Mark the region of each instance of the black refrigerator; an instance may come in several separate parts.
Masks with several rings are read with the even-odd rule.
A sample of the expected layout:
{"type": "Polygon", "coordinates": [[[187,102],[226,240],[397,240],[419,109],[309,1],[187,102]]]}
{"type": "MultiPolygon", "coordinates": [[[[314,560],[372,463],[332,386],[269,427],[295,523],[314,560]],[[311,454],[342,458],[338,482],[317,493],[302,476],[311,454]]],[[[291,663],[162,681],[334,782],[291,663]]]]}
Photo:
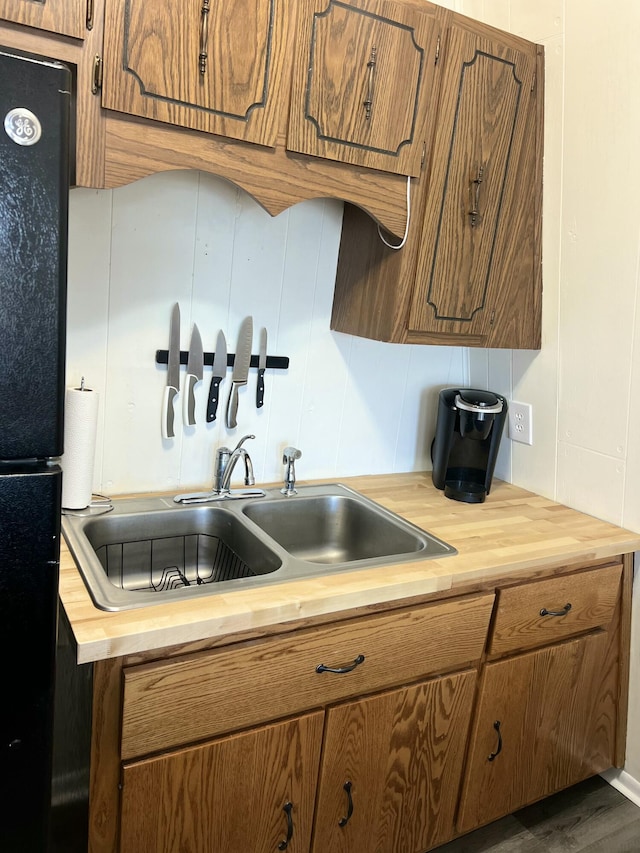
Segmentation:
{"type": "Polygon", "coordinates": [[[57,461],[63,451],[64,376],[71,77],[69,70],[59,63],[0,47],[0,617],[1,683],[0,720],[0,852],[41,853],[50,849],[51,800],[60,535],[61,471],[57,461]]]}

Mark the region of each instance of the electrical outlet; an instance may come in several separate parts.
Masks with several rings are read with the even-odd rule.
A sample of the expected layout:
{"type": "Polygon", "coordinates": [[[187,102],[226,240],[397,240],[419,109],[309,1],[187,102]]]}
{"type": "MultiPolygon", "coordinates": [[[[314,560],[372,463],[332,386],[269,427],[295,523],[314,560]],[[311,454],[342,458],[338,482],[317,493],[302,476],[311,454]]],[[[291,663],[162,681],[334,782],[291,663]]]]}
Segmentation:
{"type": "Polygon", "coordinates": [[[533,445],[532,430],[532,408],[531,404],[521,403],[513,401],[509,403],[508,419],[509,421],[509,438],[515,441],[529,445],[533,445]]]}

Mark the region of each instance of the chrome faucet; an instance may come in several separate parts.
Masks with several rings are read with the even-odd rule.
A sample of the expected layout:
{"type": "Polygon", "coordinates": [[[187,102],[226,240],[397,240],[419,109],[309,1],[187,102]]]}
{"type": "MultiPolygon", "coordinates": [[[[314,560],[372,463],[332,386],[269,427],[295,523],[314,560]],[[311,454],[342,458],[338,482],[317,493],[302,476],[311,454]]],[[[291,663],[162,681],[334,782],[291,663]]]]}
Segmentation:
{"type": "Polygon", "coordinates": [[[214,488],[209,492],[182,494],[174,497],[174,502],[183,504],[200,503],[228,499],[233,499],[257,497],[263,497],[267,494],[261,489],[230,489],[230,483],[232,474],[238,460],[242,458],[244,462],[245,470],[244,482],[246,486],[254,486],[255,480],[252,461],[247,450],[242,445],[246,440],[256,438],[251,434],[243,437],[232,451],[229,447],[219,447],[216,453],[214,488]]]}
{"type": "Polygon", "coordinates": [[[284,484],[280,491],[284,495],[288,497],[297,494],[295,486],[296,479],[295,470],[295,461],[301,458],[302,454],[300,450],[294,447],[288,446],[283,450],[283,464],[285,464],[285,469],[284,484]]]}
{"type": "Polygon", "coordinates": [[[244,482],[246,486],[251,486],[255,485],[255,480],[252,462],[248,452],[242,446],[246,440],[255,438],[255,435],[245,435],[232,450],[227,447],[220,447],[216,453],[216,459],[214,491],[219,494],[230,492],[230,482],[233,471],[238,460],[242,457],[245,467],[245,475],[244,482]]]}

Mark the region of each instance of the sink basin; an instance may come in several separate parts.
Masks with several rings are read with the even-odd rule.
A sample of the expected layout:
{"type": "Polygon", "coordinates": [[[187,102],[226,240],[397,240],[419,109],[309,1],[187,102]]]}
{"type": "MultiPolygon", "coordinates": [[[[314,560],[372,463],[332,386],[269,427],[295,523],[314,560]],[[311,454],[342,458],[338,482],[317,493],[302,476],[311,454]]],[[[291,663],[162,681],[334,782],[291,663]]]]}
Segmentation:
{"type": "Polygon", "coordinates": [[[249,530],[238,515],[220,506],[204,505],[180,508],[161,499],[137,500],[116,502],[113,513],[97,517],[64,516],[63,531],[96,604],[103,609],[118,610],[158,603],[168,594],[172,600],[210,592],[212,583],[220,590],[237,587],[239,581],[250,582],[281,568],[282,560],[255,533],[249,530]]]}
{"type": "Polygon", "coordinates": [[[330,494],[248,504],[244,508],[243,513],[291,555],[299,559],[313,563],[333,565],[410,554],[414,556],[431,544],[401,520],[388,517],[380,508],[347,495],[330,494]]]}
{"type": "Polygon", "coordinates": [[[299,578],[445,556],[456,553],[452,547],[353,490],[338,484],[300,487],[297,495],[285,498],[277,489],[267,490],[265,498],[224,500],[205,504],[177,504],[170,498],[139,498],[114,500],[113,512],[95,517],[90,510],[63,516],[62,531],[96,605],[104,610],[123,610],[219,592],[263,586],[299,578]]]}

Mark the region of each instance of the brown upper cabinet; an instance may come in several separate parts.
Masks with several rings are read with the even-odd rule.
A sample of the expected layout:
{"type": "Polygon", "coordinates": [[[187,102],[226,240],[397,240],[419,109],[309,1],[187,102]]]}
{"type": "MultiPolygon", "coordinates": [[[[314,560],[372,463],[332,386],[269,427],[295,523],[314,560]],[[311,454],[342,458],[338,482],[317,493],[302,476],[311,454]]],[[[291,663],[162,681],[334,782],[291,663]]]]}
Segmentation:
{"type": "Polygon", "coordinates": [[[268,146],[275,146],[281,112],[288,104],[282,81],[290,48],[288,41],[288,20],[283,0],[237,0],[227,3],[198,0],[177,4],[171,0],[159,0],[151,4],[136,0],[110,0],[106,4],[102,105],[109,109],[268,146]]]}
{"type": "Polygon", "coordinates": [[[304,0],[301,4],[287,146],[289,150],[376,169],[408,175],[418,176],[426,144],[426,119],[431,98],[439,30],[434,7],[418,7],[395,0],[304,0]]]}
{"type": "Polygon", "coordinates": [[[441,55],[440,95],[435,135],[427,172],[415,183],[411,226],[406,247],[397,253],[383,245],[375,226],[350,206],[345,213],[332,324],[336,330],[393,342],[452,344],[539,349],[541,328],[541,274],[540,241],[542,164],[542,47],[454,14],[441,55]]]}
{"type": "Polygon", "coordinates": [[[31,27],[77,38],[83,38],[87,27],[91,25],[91,10],[87,4],[87,0],[0,0],[0,19],[6,20],[31,27]]]}

